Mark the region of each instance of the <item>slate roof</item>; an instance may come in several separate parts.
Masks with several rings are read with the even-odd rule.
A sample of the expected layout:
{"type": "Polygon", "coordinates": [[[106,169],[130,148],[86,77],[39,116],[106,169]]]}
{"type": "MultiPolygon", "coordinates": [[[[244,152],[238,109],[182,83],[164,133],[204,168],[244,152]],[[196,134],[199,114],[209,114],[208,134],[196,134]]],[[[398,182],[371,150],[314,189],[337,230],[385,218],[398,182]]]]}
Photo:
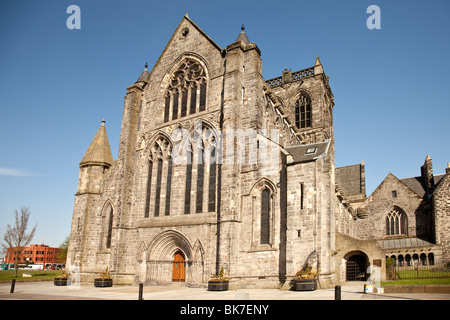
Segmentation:
{"type": "MultiPolygon", "coordinates": [[[[398,179],[402,182],[413,191],[421,197],[424,197],[426,193],[426,186],[423,177],[419,176],[420,177],[412,177],[410,178],[398,179]]],[[[446,175],[444,174],[440,174],[438,175],[434,175],[434,185],[437,186],[442,178],[446,175]]]]}
{"type": "Polygon", "coordinates": [[[402,182],[409,188],[422,198],[424,197],[426,193],[426,189],[425,182],[423,178],[424,177],[412,177],[410,178],[398,179],[402,182]]]}
{"type": "Polygon", "coordinates": [[[293,163],[298,163],[303,162],[314,161],[321,156],[325,156],[327,154],[330,141],[328,139],[323,142],[318,143],[301,145],[289,147],[285,148],[288,153],[293,157],[293,163]],[[308,149],[312,148],[316,148],[315,152],[311,153],[307,153],[308,149]]]}
{"type": "Polygon", "coordinates": [[[362,171],[361,164],[352,165],[343,167],[336,168],[335,174],[335,178],[336,182],[339,186],[345,195],[353,195],[362,193],[362,176],[361,178],[362,171]]]}
{"type": "Polygon", "coordinates": [[[389,239],[379,240],[377,241],[379,245],[382,249],[406,248],[413,247],[434,246],[434,244],[430,242],[417,238],[404,238],[400,239],[389,239]]]}

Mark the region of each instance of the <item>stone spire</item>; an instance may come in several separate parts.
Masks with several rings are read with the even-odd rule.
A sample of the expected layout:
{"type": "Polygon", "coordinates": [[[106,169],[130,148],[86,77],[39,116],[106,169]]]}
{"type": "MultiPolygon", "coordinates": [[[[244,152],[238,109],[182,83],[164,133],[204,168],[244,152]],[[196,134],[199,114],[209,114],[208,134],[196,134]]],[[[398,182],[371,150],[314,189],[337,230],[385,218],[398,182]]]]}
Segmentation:
{"type": "Polygon", "coordinates": [[[148,64],[146,61],[145,68],[136,82],[143,82],[147,81],[147,79],[149,75],[149,73],[147,69],[148,68],[148,64]]]}
{"type": "Polygon", "coordinates": [[[319,56],[317,56],[316,61],[314,67],[314,73],[315,75],[322,74],[324,73],[322,64],[321,63],[319,56]]]}
{"type": "Polygon", "coordinates": [[[250,44],[250,42],[244,31],[245,29],[244,25],[242,25],[241,30],[241,32],[238,37],[236,41],[236,42],[241,41],[245,44],[250,44]]]}
{"type": "Polygon", "coordinates": [[[102,123],[90,145],[83,158],[80,163],[80,166],[87,165],[94,165],[111,166],[113,163],[113,158],[108,139],[105,126],[105,120],[102,120],[102,123]]]}

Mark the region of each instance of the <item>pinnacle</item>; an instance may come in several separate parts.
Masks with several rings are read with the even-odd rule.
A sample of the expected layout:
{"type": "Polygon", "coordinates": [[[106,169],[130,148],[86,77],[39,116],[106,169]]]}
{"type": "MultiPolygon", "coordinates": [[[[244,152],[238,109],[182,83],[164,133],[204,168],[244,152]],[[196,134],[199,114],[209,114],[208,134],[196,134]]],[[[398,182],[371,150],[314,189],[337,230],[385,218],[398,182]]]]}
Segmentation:
{"type": "Polygon", "coordinates": [[[106,131],[105,125],[105,121],[103,118],[102,123],[90,145],[83,158],[80,163],[80,165],[93,164],[103,165],[107,165],[111,166],[113,163],[113,158],[110,147],[106,131]]]}

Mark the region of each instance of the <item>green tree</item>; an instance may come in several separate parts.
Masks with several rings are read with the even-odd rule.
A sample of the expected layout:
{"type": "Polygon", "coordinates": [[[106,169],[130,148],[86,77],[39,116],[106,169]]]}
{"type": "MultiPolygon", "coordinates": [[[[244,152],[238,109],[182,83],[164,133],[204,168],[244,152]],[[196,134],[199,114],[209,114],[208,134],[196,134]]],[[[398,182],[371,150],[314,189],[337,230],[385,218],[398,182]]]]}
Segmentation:
{"type": "Polygon", "coordinates": [[[69,236],[67,236],[63,242],[59,245],[59,252],[57,256],[58,261],[65,264],[66,263],[68,247],[69,243],[69,236]]]}

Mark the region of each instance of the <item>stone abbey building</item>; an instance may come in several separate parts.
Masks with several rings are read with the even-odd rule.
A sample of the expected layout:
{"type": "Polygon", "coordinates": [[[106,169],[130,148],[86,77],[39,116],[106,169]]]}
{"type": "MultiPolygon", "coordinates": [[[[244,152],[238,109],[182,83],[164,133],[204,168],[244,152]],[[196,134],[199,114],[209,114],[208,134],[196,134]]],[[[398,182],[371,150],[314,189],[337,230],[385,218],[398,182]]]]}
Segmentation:
{"type": "Polygon", "coordinates": [[[393,256],[399,263],[449,261],[450,173],[433,175],[431,158],[427,157],[418,177],[401,180],[390,174],[368,198],[365,192],[364,163],[336,169],[333,127],[333,95],[319,57],[313,66],[296,72],[286,69],[279,78],[263,80],[261,53],[256,44],[250,42],[243,28],[236,41],[222,49],[186,15],[181,21],[152,70],[145,69],[136,82],[127,88],[124,105],[118,159],[113,159],[103,121],[81,162],[71,228],[67,266],[79,270],[82,281],[89,281],[108,267],[116,283],[167,284],[176,281],[192,286],[202,286],[223,267],[232,287],[286,288],[293,275],[307,263],[319,272],[319,282],[322,287],[329,287],[341,281],[364,279],[368,266],[380,266],[381,277],[385,277],[385,258],[393,256]]]}

